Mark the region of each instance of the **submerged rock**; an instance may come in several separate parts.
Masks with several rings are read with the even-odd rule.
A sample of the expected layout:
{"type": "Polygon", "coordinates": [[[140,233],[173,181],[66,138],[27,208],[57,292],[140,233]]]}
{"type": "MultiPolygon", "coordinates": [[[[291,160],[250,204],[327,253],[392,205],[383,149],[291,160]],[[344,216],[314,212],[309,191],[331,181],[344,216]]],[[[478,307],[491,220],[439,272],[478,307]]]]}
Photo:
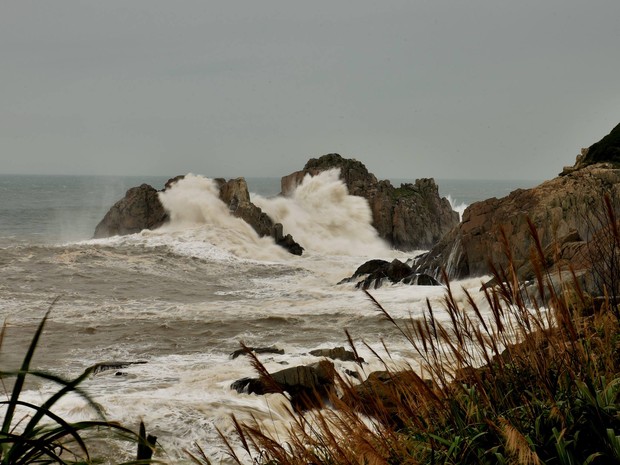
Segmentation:
{"type": "Polygon", "coordinates": [[[458,213],[453,211],[448,200],[439,196],[438,188],[433,179],[419,179],[413,184],[403,184],[397,189],[387,180],[380,181],[359,161],[352,159],[346,159],[337,154],[329,154],[316,159],[310,159],[303,169],[282,178],[281,183],[282,194],[286,196],[291,195],[307,174],[313,176],[323,171],[336,168],[340,169],[340,177],[347,186],[349,193],[367,199],[372,213],[373,225],[381,237],[395,247],[402,250],[426,249],[438,242],[444,234],[459,222],[458,213]]]}
{"type": "MultiPolygon", "coordinates": [[[[116,370],[126,368],[132,365],[141,364],[146,364],[146,361],[112,361],[106,362],[98,363],[95,367],[92,374],[95,375],[105,371],[116,370]]],[[[118,372],[114,374],[118,376],[120,375],[118,373],[126,374],[127,373],[118,372]]]]}
{"type": "Polygon", "coordinates": [[[247,350],[242,348],[234,351],[230,355],[232,359],[235,359],[242,355],[248,355],[248,350],[253,353],[258,354],[273,354],[282,355],[285,353],[283,349],[281,349],[274,347],[247,347],[247,350]]]}

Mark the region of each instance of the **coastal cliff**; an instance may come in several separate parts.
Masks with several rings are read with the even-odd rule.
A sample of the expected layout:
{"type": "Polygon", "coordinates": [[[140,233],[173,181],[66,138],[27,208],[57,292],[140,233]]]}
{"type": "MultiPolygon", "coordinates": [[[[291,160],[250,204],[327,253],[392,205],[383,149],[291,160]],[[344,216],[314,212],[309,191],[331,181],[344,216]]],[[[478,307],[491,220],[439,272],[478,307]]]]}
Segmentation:
{"type": "Polygon", "coordinates": [[[534,245],[529,222],[535,227],[543,248],[556,251],[554,261],[563,260],[582,267],[588,266],[584,261],[576,259],[575,250],[584,247],[605,224],[606,207],[603,199],[607,194],[613,206],[620,207],[620,124],[601,141],[582,151],[573,167],[567,168],[557,177],[530,189],[519,189],[500,199],[494,198],[472,204],[465,210],[461,223],[446,234],[438,244],[418,262],[418,268],[439,277],[442,268],[451,279],[490,274],[490,263],[500,267],[507,265],[508,259],[502,239],[503,234],[509,243],[514,266],[520,267],[529,260],[534,245]]]}

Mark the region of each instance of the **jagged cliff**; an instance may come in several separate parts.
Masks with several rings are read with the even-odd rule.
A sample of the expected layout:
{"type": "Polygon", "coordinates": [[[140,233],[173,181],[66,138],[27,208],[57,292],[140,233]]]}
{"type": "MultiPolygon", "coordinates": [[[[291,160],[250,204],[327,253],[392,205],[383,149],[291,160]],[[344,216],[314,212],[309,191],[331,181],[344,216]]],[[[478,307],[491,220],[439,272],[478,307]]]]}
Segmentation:
{"type": "Polygon", "coordinates": [[[489,274],[489,262],[499,266],[506,265],[507,259],[501,237],[503,231],[510,244],[513,260],[518,267],[527,262],[530,257],[533,245],[528,218],[536,228],[543,247],[557,252],[558,258],[573,262],[582,267],[586,266],[585,261],[576,259],[575,250],[586,244],[605,223],[605,207],[602,199],[607,194],[615,206],[620,206],[620,168],[618,155],[620,151],[620,124],[611,133],[599,142],[584,150],[573,167],[565,168],[561,175],[530,189],[519,189],[500,199],[494,198],[472,204],[465,210],[461,223],[450,231],[419,263],[418,268],[438,276],[441,268],[445,269],[451,279],[489,274]]]}
{"type": "Polygon", "coordinates": [[[373,217],[373,225],[381,237],[396,248],[403,250],[426,249],[437,243],[443,235],[459,222],[458,214],[453,211],[448,200],[439,196],[438,188],[433,179],[419,179],[413,184],[403,184],[396,189],[388,180],[379,181],[359,160],[346,159],[337,154],[329,154],[316,159],[310,159],[303,169],[282,178],[281,183],[282,195],[291,195],[295,189],[303,180],[306,175],[313,176],[323,171],[336,168],[340,169],[340,177],[346,184],[350,194],[367,198],[373,217]]]}

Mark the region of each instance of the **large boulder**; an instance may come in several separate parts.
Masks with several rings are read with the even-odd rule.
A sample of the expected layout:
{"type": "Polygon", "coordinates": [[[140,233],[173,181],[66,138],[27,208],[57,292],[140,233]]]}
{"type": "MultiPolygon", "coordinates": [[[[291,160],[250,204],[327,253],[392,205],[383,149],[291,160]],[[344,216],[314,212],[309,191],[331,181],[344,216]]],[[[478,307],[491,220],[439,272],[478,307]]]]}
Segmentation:
{"type": "Polygon", "coordinates": [[[373,225],[381,237],[397,248],[403,250],[426,249],[433,245],[459,221],[458,214],[453,211],[448,200],[439,196],[438,188],[433,179],[419,179],[413,184],[403,184],[397,189],[387,180],[380,181],[359,161],[352,159],[346,159],[337,154],[329,154],[316,159],[310,159],[303,169],[282,178],[281,183],[282,195],[290,196],[307,175],[313,176],[323,171],[336,168],[340,170],[340,177],[347,186],[349,193],[367,199],[373,216],[373,225]]]}
{"type": "MultiPolygon", "coordinates": [[[[450,231],[430,252],[419,261],[418,268],[437,276],[441,276],[441,269],[445,270],[449,279],[490,274],[490,263],[499,268],[507,266],[509,260],[502,236],[508,240],[513,266],[520,270],[530,259],[534,244],[528,219],[535,228],[543,249],[572,254],[574,261],[575,242],[587,243],[606,223],[606,208],[603,201],[604,196],[608,195],[613,206],[620,206],[620,168],[613,162],[614,148],[607,152],[611,159],[585,165],[579,156],[575,168],[565,170],[562,175],[530,189],[519,189],[500,199],[494,198],[472,204],[465,210],[461,223],[450,231]],[[566,239],[580,237],[580,241],[566,239]]],[[[581,267],[588,267],[586,260],[580,259],[581,267]]]]}
{"type": "Polygon", "coordinates": [[[145,229],[154,229],[165,223],[168,219],[168,215],[160,201],[158,195],[158,191],[148,184],[143,184],[140,186],[132,188],[127,191],[124,198],[115,203],[96,227],[94,235],[95,238],[103,238],[118,235],[124,235],[137,233],[145,229]]]}
{"type": "Polygon", "coordinates": [[[373,259],[363,264],[356,270],[352,276],[341,281],[339,284],[357,281],[356,288],[366,290],[370,288],[376,289],[380,287],[387,281],[393,284],[401,283],[411,285],[435,286],[440,284],[436,279],[426,274],[416,272],[411,266],[396,259],[391,262],[379,259],[373,259]]]}
{"type": "Polygon", "coordinates": [[[280,393],[285,392],[289,394],[293,407],[297,409],[305,409],[322,406],[334,390],[335,374],[335,368],[333,363],[327,360],[322,360],[311,365],[291,367],[271,374],[265,374],[257,378],[243,378],[232,383],[231,388],[240,393],[263,395],[269,393],[280,393]]]}

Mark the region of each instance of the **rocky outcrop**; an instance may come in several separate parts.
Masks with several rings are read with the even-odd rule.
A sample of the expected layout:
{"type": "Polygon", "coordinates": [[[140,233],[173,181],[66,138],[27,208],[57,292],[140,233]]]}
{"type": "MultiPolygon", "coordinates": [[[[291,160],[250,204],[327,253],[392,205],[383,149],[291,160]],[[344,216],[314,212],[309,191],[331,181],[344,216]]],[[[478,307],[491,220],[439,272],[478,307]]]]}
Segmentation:
{"type": "Polygon", "coordinates": [[[324,357],[329,358],[335,360],[339,360],[349,362],[364,363],[364,359],[356,355],[353,351],[347,350],[341,346],[330,349],[318,349],[310,351],[310,354],[317,357],[324,357]]]}
{"type": "MultiPolygon", "coordinates": [[[[158,191],[148,184],[142,184],[141,186],[129,189],[124,198],[118,201],[108,212],[96,228],[94,238],[100,238],[137,233],[145,229],[156,229],[168,221],[169,217],[159,198],[158,191]]],[[[301,255],[304,249],[288,234],[284,236],[282,224],[274,223],[268,215],[250,201],[250,196],[247,184],[244,178],[238,178],[227,181],[221,178],[215,180],[220,188],[219,197],[228,207],[231,213],[247,222],[261,237],[268,236],[273,238],[276,243],[295,255],[301,255]]],[[[171,188],[185,177],[181,175],[170,179],[166,182],[164,191],[171,188]]]]}
{"type": "Polygon", "coordinates": [[[295,255],[302,255],[304,249],[293,239],[291,235],[284,235],[282,224],[273,222],[271,218],[258,207],[250,201],[250,196],[247,184],[244,178],[238,178],[227,181],[223,179],[215,179],[220,188],[219,198],[228,205],[230,211],[233,215],[242,219],[252,226],[259,236],[263,237],[268,236],[272,237],[276,243],[295,255]]]}
{"type": "MultiPolygon", "coordinates": [[[[600,144],[610,139],[606,138],[586,151],[594,150],[598,154],[601,146],[607,147],[604,152],[609,158],[596,159],[602,161],[592,164],[584,163],[585,158],[579,158],[574,168],[566,171],[560,176],[531,189],[519,189],[500,199],[494,198],[472,204],[465,210],[461,223],[447,234],[418,264],[418,268],[439,276],[443,267],[450,279],[490,274],[489,262],[501,268],[507,265],[508,260],[502,234],[510,245],[513,263],[519,269],[529,261],[534,244],[528,222],[528,218],[536,230],[542,246],[556,254],[563,249],[566,255],[574,251],[576,242],[588,242],[606,223],[605,208],[603,201],[605,194],[609,196],[614,206],[620,206],[620,170],[614,162],[616,153],[611,143],[600,144]],[[582,241],[566,240],[567,237],[579,237],[582,241]]],[[[619,131],[617,126],[612,133],[619,131]]]]}
{"type": "Polygon", "coordinates": [[[427,285],[435,286],[440,284],[436,279],[426,274],[416,272],[413,268],[397,259],[395,259],[391,262],[379,259],[373,259],[361,265],[354,273],[351,277],[343,280],[338,284],[357,281],[356,288],[365,290],[371,288],[376,289],[380,287],[387,281],[393,284],[400,283],[411,285],[427,285]]]}
{"type": "Polygon", "coordinates": [[[140,186],[132,188],[127,191],[124,198],[115,203],[96,227],[94,235],[95,238],[103,238],[118,235],[124,235],[137,233],[145,229],[155,229],[163,224],[168,220],[168,216],[161,203],[158,196],[158,191],[148,184],[143,184],[140,186]]]}
{"type": "Polygon", "coordinates": [[[233,360],[243,355],[249,355],[249,353],[260,354],[272,354],[283,355],[285,350],[274,347],[245,347],[247,348],[238,349],[231,353],[230,356],[233,360]]]}
{"type": "Polygon", "coordinates": [[[312,365],[291,367],[274,373],[262,375],[258,378],[245,378],[235,381],[230,388],[240,393],[263,395],[269,393],[278,393],[287,392],[290,396],[293,407],[297,409],[305,409],[322,406],[334,389],[335,371],[334,364],[326,359],[312,365]]]}
{"type": "Polygon", "coordinates": [[[336,168],[340,169],[340,178],[346,183],[349,193],[367,199],[373,216],[373,225],[381,237],[397,248],[403,250],[425,249],[433,245],[459,221],[458,214],[453,211],[448,200],[439,196],[438,188],[433,179],[419,179],[413,184],[403,184],[397,189],[387,180],[379,181],[361,162],[351,159],[346,159],[337,154],[329,154],[316,159],[310,159],[302,170],[283,177],[281,181],[282,194],[289,197],[307,174],[313,176],[323,171],[336,168]]]}

